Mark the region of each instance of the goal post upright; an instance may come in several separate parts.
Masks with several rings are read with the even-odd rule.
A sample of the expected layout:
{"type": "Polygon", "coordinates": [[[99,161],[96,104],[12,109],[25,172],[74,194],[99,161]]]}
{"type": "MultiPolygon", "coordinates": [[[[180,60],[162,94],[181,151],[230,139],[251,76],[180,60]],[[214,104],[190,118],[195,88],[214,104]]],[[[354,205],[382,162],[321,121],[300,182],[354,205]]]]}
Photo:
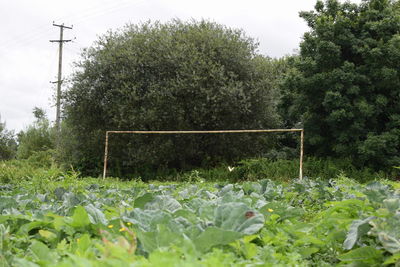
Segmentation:
{"type": "Polygon", "coordinates": [[[304,143],[304,129],[301,129],[300,134],[300,151],[299,168],[299,179],[302,180],[303,176],[303,165],[304,143]]]}
{"type": "Polygon", "coordinates": [[[105,147],[104,159],[103,172],[103,179],[105,179],[106,175],[107,166],[108,156],[108,145],[109,135],[109,131],[106,132],[105,147]]]}
{"type": "Polygon", "coordinates": [[[106,131],[105,144],[104,160],[103,171],[103,179],[105,179],[107,170],[108,152],[109,135],[112,134],[212,134],[235,133],[262,133],[285,132],[300,132],[300,148],[299,171],[299,179],[303,179],[303,158],[304,152],[303,154],[304,146],[304,129],[300,128],[296,129],[270,129],[248,130],[206,130],[202,131],[202,130],[178,131],[142,131],[144,130],[136,131],[106,131]]]}

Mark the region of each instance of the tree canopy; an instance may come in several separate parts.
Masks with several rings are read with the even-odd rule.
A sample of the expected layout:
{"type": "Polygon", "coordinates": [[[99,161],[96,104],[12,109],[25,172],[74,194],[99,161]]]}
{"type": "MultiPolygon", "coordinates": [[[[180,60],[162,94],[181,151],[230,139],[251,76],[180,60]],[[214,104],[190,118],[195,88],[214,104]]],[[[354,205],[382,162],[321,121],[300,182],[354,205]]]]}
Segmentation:
{"type": "Polygon", "coordinates": [[[305,34],[300,46],[300,55],[293,60],[293,68],[287,76],[283,85],[281,109],[286,112],[283,116],[288,127],[301,120],[306,132],[307,151],[322,156],[350,157],[359,165],[368,165],[378,168],[383,168],[400,164],[400,12],[399,1],[381,0],[364,1],[360,4],[342,3],[336,0],[323,1],[318,1],[314,11],[303,12],[299,15],[304,18],[311,30],[305,34]]]}
{"type": "MultiPolygon", "coordinates": [[[[71,79],[70,87],[64,98],[65,130],[66,157],[82,169],[97,171],[101,164],[104,145],[104,135],[106,130],[199,130],[272,128],[277,126],[276,99],[274,64],[272,60],[257,53],[257,44],[253,39],[246,36],[242,30],[231,29],[213,22],[203,21],[184,22],[176,20],[167,23],[146,23],[139,25],[129,25],[117,31],[112,31],[101,37],[94,45],[83,52],[81,61],[76,64],[77,70],[71,79]]],[[[230,160],[245,155],[262,153],[269,140],[259,136],[242,135],[233,137],[223,136],[172,136],[168,138],[158,136],[124,137],[115,137],[110,145],[111,165],[122,170],[144,165],[176,167],[199,165],[210,159],[230,160]]]]}

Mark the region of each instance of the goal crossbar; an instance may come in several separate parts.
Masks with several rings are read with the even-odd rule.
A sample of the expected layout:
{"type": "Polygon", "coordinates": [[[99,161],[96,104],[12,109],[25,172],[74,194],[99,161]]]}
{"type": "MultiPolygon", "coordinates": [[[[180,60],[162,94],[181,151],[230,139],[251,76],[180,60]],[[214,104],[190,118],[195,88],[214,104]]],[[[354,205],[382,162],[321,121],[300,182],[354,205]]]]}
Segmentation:
{"type": "Polygon", "coordinates": [[[285,132],[300,132],[300,148],[299,171],[299,179],[303,179],[303,167],[304,133],[304,129],[258,129],[256,130],[200,130],[178,131],[146,131],[142,130],[134,131],[136,130],[128,131],[106,131],[105,144],[104,162],[103,171],[103,179],[105,179],[107,170],[108,152],[108,148],[109,138],[110,134],[213,134],[236,133],[262,133],[285,132]]]}

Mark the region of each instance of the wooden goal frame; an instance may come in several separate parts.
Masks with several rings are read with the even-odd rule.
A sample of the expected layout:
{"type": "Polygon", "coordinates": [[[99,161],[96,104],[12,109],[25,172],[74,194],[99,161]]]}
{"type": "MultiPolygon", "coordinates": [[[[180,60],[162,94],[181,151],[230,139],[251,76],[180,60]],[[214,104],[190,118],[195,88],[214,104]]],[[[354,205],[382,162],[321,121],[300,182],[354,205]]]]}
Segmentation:
{"type": "Polygon", "coordinates": [[[303,179],[303,167],[304,133],[304,129],[260,129],[258,130],[212,130],[206,131],[208,130],[198,131],[193,130],[191,131],[132,131],[106,131],[105,144],[104,162],[103,173],[103,179],[105,179],[107,170],[108,152],[108,148],[109,138],[110,134],[213,134],[236,133],[264,133],[287,132],[300,132],[300,148],[299,171],[299,179],[303,179]]]}

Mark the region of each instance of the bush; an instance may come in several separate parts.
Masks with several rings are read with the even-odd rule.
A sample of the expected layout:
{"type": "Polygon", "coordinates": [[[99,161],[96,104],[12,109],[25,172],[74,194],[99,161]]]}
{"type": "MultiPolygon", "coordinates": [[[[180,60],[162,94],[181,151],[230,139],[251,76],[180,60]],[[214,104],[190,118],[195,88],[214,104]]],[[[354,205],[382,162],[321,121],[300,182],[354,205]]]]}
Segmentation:
{"type": "MultiPolygon", "coordinates": [[[[215,23],[204,21],[186,23],[176,20],[165,24],[155,23],[147,23],[140,25],[129,25],[119,31],[112,32],[100,38],[93,47],[86,49],[71,80],[71,85],[64,98],[66,140],[62,143],[67,144],[65,158],[71,163],[87,174],[100,174],[104,149],[105,130],[205,130],[273,128],[279,125],[275,108],[276,79],[279,73],[273,70],[280,64],[256,53],[257,44],[240,30],[231,29],[215,23]]],[[[262,135],[243,135],[198,136],[188,135],[162,136],[113,136],[110,140],[110,174],[118,176],[125,175],[138,169],[169,168],[187,169],[193,166],[212,166],[217,162],[229,162],[249,156],[260,156],[266,148],[275,142],[262,135]]]]}
{"type": "Polygon", "coordinates": [[[46,186],[46,181],[53,180],[57,179],[64,176],[64,172],[59,168],[57,166],[53,165],[49,167],[45,166],[45,167],[40,164],[32,159],[28,160],[18,160],[4,161],[0,161],[0,183],[5,183],[16,184],[20,183],[24,181],[36,181],[42,183],[43,186],[46,186]]]}
{"type": "MultiPolygon", "coordinates": [[[[35,155],[35,153],[41,152],[45,153],[42,156],[46,154],[49,155],[51,150],[55,148],[54,141],[54,133],[47,118],[46,117],[44,111],[38,108],[35,108],[33,113],[35,113],[36,121],[25,130],[20,132],[18,135],[18,140],[19,144],[17,152],[17,159],[27,159],[35,155]]],[[[40,155],[37,154],[36,157],[40,155]]]]}

